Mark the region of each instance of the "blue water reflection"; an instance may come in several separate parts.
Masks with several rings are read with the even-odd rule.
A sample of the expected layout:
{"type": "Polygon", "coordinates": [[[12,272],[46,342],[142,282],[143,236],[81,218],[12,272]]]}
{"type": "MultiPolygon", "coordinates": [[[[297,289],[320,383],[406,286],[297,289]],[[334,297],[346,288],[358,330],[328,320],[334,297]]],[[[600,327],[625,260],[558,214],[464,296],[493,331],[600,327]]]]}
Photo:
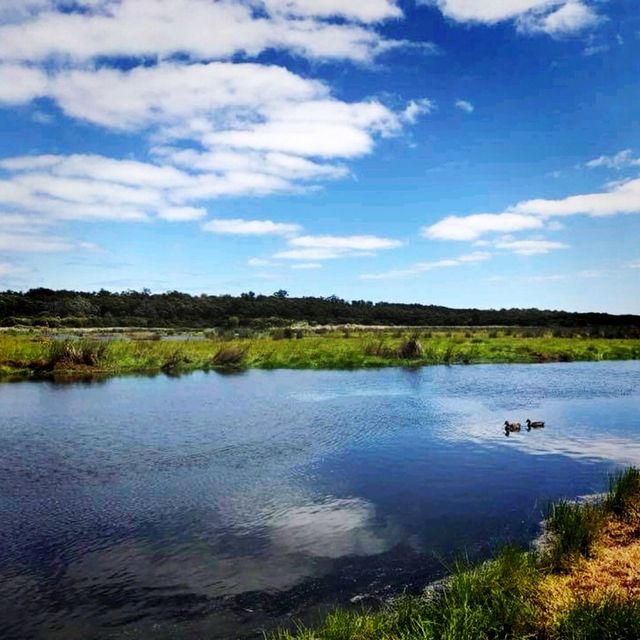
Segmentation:
{"type": "Polygon", "coordinates": [[[640,462],[640,363],[612,363],[447,367],[344,372],[252,371],[232,376],[198,373],[180,378],[119,378],[92,384],[25,383],[0,385],[0,612],[7,638],[43,638],[250,637],[259,629],[363,593],[385,596],[408,585],[415,588],[443,573],[452,554],[483,555],[505,540],[527,541],[533,537],[548,499],[600,491],[606,472],[621,465],[640,462]],[[503,435],[504,419],[523,421],[528,417],[547,421],[545,430],[503,435]]]}

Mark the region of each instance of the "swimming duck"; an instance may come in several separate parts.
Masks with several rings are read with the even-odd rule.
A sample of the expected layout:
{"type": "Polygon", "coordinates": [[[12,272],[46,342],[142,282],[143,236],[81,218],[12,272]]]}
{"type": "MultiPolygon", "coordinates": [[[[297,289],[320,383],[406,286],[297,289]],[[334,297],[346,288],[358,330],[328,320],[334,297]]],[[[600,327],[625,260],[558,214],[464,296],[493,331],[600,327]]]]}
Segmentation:
{"type": "Polygon", "coordinates": [[[504,425],[505,431],[505,432],[509,433],[510,432],[519,432],[521,429],[521,424],[518,422],[513,422],[505,421],[504,425]]]}
{"type": "Polygon", "coordinates": [[[533,421],[533,422],[529,419],[526,420],[527,426],[527,430],[530,431],[531,429],[544,428],[546,422],[542,421],[533,421]]]}

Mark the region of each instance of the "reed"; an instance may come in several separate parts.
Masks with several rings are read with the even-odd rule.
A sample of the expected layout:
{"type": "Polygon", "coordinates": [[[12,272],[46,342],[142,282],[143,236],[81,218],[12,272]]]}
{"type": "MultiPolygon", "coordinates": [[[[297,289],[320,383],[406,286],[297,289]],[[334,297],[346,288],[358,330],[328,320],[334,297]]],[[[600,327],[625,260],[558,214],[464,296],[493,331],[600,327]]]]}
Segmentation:
{"type": "Polygon", "coordinates": [[[605,507],[616,516],[623,519],[627,519],[638,514],[640,507],[640,469],[632,466],[609,477],[609,490],[605,502],[605,507]]]}
{"type": "Polygon", "coordinates": [[[578,503],[562,500],[550,506],[547,512],[546,521],[546,527],[551,536],[550,544],[546,556],[553,570],[566,571],[570,569],[577,560],[583,557],[590,557],[603,529],[605,521],[605,511],[600,503],[578,503]]]}

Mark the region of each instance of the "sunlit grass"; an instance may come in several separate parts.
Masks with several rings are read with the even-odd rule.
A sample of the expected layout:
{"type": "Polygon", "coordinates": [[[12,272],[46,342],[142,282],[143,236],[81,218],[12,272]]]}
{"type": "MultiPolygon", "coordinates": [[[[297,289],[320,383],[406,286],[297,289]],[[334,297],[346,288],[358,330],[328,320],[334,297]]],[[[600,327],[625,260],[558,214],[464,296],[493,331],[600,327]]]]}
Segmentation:
{"type": "Polygon", "coordinates": [[[629,339],[575,338],[554,337],[550,333],[529,338],[527,334],[507,335],[502,332],[483,330],[468,331],[348,330],[343,329],[317,333],[312,330],[289,332],[292,337],[275,339],[268,331],[242,337],[205,333],[206,340],[162,341],[153,332],[117,334],[118,339],[105,341],[91,333],[82,333],[82,337],[61,341],[46,332],[0,333],[0,371],[59,371],[90,367],[103,372],[157,371],[168,368],[188,370],[233,366],[238,367],[308,369],[346,369],[391,366],[413,366],[441,364],[508,363],[526,363],[640,358],[640,340],[629,339]],[[241,354],[232,365],[222,355],[226,354],[241,354]],[[73,352],[79,349],[79,341],[88,357],[76,357],[73,352]],[[55,350],[68,349],[67,357],[53,357],[55,350]],[[420,348],[406,349],[415,338],[420,348]],[[100,358],[94,358],[89,354],[100,351],[100,358]]]}

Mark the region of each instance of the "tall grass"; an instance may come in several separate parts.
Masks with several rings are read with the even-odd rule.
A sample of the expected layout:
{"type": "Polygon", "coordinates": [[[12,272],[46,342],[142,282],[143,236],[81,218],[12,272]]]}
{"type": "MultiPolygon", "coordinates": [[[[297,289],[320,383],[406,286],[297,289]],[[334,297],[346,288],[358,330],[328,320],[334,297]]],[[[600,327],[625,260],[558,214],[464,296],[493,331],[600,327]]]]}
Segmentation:
{"type": "Polygon", "coordinates": [[[583,601],[571,608],[560,620],[557,628],[552,636],[553,640],[637,640],[640,636],[640,600],[622,600],[609,598],[599,602],[583,601]]]}
{"type": "Polygon", "coordinates": [[[94,367],[98,366],[105,361],[108,351],[108,346],[105,342],[86,340],[66,340],[64,341],[51,341],[45,354],[41,366],[50,369],[81,366],[94,367]]]}
{"type": "Polygon", "coordinates": [[[605,513],[600,503],[577,503],[563,500],[551,505],[548,509],[546,517],[546,526],[551,538],[546,558],[554,570],[567,571],[580,557],[590,557],[602,531],[605,523],[605,513]]]}
{"type": "Polygon", "coordinates": [[[609,490],[605,502],[606,508],[616,516],[625,519],[638,514],[640,507],[640,469],[632,466],[623,471],[617,473],[609,477],[609,490]]]}
{"type": "Polygon", "coordinates": [[[535,610],[531,596],[539,579],[537,566],[531,554],[510,547],[503,550],[493,561],[474,567],[464,564],[458,565],[449,583],[442,592],[433,596],[413,597],[402,597],[384,607],[381,611],[364,614],[339,610],[329,615],[321,627],[314,630],[301,627],[293,634],[286,631],[276,634],[278,640],[290,640],[294,638],[301,640],[409,640],[522,640],[533,637],[535,629],[535,610]]]}
{"type": "Polygon", "coordinates": [[[239,368],[244,365],[248,347],[235,345],[228,345],[220,348],[214,355],[211,361],[213,366],[224,368],[239,368]]]}
{"type": "Polygon", "coordinates": [[[259,368],[342,369],[365,367],[405,366],[409,358],[414,365],[531,362],[549,362],[569,359],[576,360],[627,359],[640,358],[640,340],[609,340],[598,338],[554,338],[547,336],[524,338],[517,335],[506,336],[485,330],[467,331],[473,337],[465,338],[465,332],[435,330],[421,336],[421,349],[416,348],[412,341],[415,331],[372,329],[350,329],[350,339],[344,339],[342,331],[326,329],[323,333],[307,333],[303,339],[273,340],[270,333],[257,334],[251,338],[207,333],[204,340],[179,343],[182,356],[177,363],[175,342],[149,339],[150,332],[121,334],[118,341],[106,341],[95,338],[60,341],[41,331],[17,334],[0,333],[0,371],[22,371],[26,374],[48,370],[42,363],[49,363],[49,369],[61,371],[84,367],[93,367],[104,372],[158,371],[168,366],[192,369],[239,365],[259,368]]]}

